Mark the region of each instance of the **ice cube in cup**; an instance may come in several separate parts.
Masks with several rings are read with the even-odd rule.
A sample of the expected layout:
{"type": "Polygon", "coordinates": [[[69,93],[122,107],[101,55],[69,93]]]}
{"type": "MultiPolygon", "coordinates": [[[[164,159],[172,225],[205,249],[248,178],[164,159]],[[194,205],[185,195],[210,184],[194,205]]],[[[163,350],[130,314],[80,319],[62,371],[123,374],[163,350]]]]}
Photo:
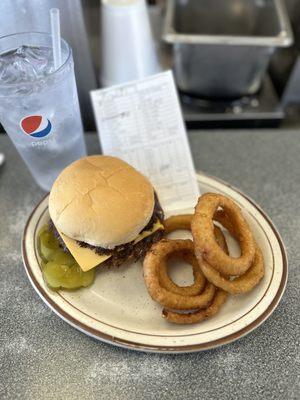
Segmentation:
{"type": "Polygon", "coordinates": [[[7,84],[33,80],[37,78],[49,75],[53,70],[53,62],[52,49],[49,47],[34,47],[24,45],[0,55],[0,81],[7,84]]]}

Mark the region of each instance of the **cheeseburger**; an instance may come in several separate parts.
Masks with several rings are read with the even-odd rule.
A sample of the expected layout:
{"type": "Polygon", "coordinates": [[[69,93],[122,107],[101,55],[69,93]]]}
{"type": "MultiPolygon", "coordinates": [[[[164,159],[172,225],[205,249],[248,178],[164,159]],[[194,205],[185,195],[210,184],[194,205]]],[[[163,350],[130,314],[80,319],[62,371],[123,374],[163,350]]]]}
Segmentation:
{"type": "Polygon", "coordinates": [[[87,271],[101,264],[118,266],[128,260],[136,260],[144,256],[153,243],[159,241],[163,235],[163,212],[154,189],[149,180],[127,163],[115,157],[94,155],[76,161],[63,170],[53,185],[49,199],[50,226],[65,252],[71,253],[83,271],[87,271]]]}

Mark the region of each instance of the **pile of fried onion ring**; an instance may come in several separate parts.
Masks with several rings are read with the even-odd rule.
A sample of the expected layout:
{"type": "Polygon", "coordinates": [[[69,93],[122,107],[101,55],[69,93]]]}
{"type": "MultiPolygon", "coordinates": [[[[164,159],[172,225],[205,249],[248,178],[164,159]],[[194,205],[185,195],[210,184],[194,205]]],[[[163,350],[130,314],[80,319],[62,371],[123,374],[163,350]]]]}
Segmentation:
{"type": "Polygon", "coordinates": [[[226,301],[229,294],[239,294],[251,291],[260,281],[264,275],[264,262],[262,253],[254,239],[252,233],[239,208],[231,199],[222,195],[211,193],[207,193],[199,198],[194,215],[181,215],[173,216],[165,220],[165,235],[177,230],[191,230],[194,240],[176,240],[164,239],[153,245],[145,257],[143,266],[145,283],[148,291],[153,300],[163,306],[162,316],[168,321],[177,324],[193,324],[214,316],[226,301]],[[168,274],[168,263],[169,259],[182,259],[193,267],[194,284],[182,287],[171,280],[168,274]],[[230,256],[223,230],[216,223],[234,237],[239,244],[241,252],[239,257],[230,256]]]}

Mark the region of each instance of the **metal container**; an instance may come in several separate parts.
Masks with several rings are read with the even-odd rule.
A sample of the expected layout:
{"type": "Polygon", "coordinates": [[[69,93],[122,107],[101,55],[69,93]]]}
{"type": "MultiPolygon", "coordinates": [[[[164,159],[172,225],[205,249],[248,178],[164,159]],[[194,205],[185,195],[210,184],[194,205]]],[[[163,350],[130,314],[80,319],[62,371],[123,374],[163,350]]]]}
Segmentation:
{"type": "Polygon", "coordinates": [[[293,40],[289,21],[286,10],[281,0],[168,0],[164,37],[166,42],[173,44],[174,48],[174,66],[177,83],[180,90],[193,95],[210,98],[235,98],[256,93],[259,89],[271,56],[276,47],[286,47],[292,44],[293,40]]]}

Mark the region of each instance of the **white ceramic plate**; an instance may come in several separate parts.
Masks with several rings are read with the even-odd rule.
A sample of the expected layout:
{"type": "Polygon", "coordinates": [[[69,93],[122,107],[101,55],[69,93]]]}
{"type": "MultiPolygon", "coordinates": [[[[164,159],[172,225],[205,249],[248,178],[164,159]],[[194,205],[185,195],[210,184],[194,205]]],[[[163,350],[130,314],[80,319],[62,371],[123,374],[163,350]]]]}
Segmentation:
{"type": "MultiPolygon", "coordinates": [[[[44,282],[40,267],[40,260],[37,250],[37,231],[49,220],[48,207],[48,195],[39,203],[30,216],[24,231],[22,249],[25,268],[31,283],[44,302],[60,317],[74,327],[95,338],[113,344],[135,350],[172,353],[199,351],[219,346],[233,341],[245,335],[257,327],[269,317],[278,304],[283,294],[287,279],[287,259],[283,243],[273,224],[264,212],[249,198],[228,184],[211,177],[199,175],[198,179],[201,193],[210,192],[222,193],[231,197],[239,204],[263,252],[266,270],[264,280],[249,294],[230,297],[219,313],[213,318],[195,325],[179,326],[168,323],[161,317],[161,307],[150,298],[144,285],[141,262],[114,269],[99,268],[95,282],[91,287],[72,292],[61,291],[55,292],[49,289],[44,282]]],[[[190,268],[175,268],[173,277],[177,283],[189,284],[191,279],[190,268]]],[[[234,242],[229,245],[234,251],[234,242]]]]}

